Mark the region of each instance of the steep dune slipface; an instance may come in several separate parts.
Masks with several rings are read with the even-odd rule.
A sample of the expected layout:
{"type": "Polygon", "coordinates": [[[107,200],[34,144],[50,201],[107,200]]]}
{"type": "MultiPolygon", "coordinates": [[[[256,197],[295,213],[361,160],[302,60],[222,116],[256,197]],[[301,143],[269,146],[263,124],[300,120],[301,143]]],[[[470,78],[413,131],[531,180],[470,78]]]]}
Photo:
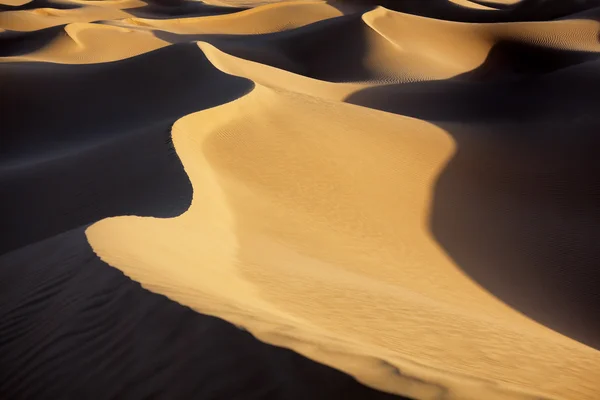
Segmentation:
{"type": "Polygon", "coordinates": [[[169,43],[159,39],[150,32],[142,30],[136,30],[123,27],[88,23],[73,22],[65,25],[45,29],[34,32],[17,32],[3,33],[7,38],[7,42],[19,36],[30,45],[26,47],[21,44],[6,49],[0,60],[6,62],[29,61],[42,61],[69,64],[83,64],[121,60],[152,51],[169,45],[169,43]]]}
{"type": "Polygon", "coordinates": [[[222,15],[193,18],[169,19],[155,19],[133,18],[122,21],[135,25],[156,28],[179,34],[216,34],[239,35],[251,35],[281,31],[302,26],[326,19],[343,15],[340,10],[321,1],[300,1],[296,2],[285,2],[267,5],[261,8],[245,10],[237,13],[222,15]]]}
{"type": "Polygon", "coordinates": [[[170,127],[180,117],[196,110],[212,107],[228,102],[251,90],[252,82],[223,73],[213,66],[194,44],[179,44],[150,53],[112,63],[73,65],[42,63],[9,63],[0,65],[2,99],[0,105],[4,111],[0,169],[0,196],[3,200],[1,231],[12,233],[1,242],[0,251],[4,252],[116,214],[150,215],[164,217],[177,215],[188,207],[191,194],[188,180],[170,144],[170,127]],[[60,102],[55,98],[60,93],[60,102]]]}
{"type": "MultiPolygon", "coordinates": [[[[200,313],[217,316],[248,330],[261,341],[287,348],[354,376],[358,381],[385,392],[420,399],[597,399],[600,393],[600,333],[595,311],[600,308],[597,243],[600,239],[597,179],[600,167],[593,154],[600,118],[596,116],[600,27],[594,1],[565,6],[551,1],[434,1],[429,8],[411,0],[394,4],[402,12],[317,1],[275,2],[246,10],[227,6],[249,7],[266,2],[214,1],[215,6],[189,2],[95,1],[36,1],[24,3],[6,0],[0,14],[0,86],[3,126],[0,168],[3,228],[11,234],[0,246],[2,271],[12,285],[0,314],[8,340],[0,342],[0,361],[30,350],[32,337],[14,334],[41,319],[62,327],[63,321],[35,302],[70,292],[76,264],[91,271],[81,283],[112,276],[74,303],[100,305],[93,331],[99,331],[120,300],[103,295],[127,280],[106,273],[107,263],[149,290],[200,313]],[[36,277],[17,279],[21,270],[36,277]]],[[[159,361],[188,371],[195,364],[168,340],[176,331],[144,332],[165,345],[159,361]]],[[[56,329],[39,360],[53,359],[53,343],[96,359],[99,353],[92,345],[77,350],[67,335],[56,329]]],[[[145,380],[151,368],[118,373],[131,379],[114,390],[123,393],[145,380]]],[[[122,351],[138,338],[111,328],[106,341],[122,351]]],[[[152,388],[151,396],[173,398],[197,385],[169,389],[167,374],[163,384],[152,388]]],[[[25,375],[12,374],[0,393],[23,393],[25,375]]],[[[19,365],[51,382],[47,369],[25,357],[19,365]]],[[[62,382],[48,393],[67,396],[82,389],[62,382]]],[[[111,374],[105,366],[92,367],[95,386],[111,374]]],[[[348,392],[310,390],[303,393],[347,398],[348,392]]],[[[142,319],[145,327],[163,323],[165,312],[142,319]]],[[[148,298],[130,288],[127,307],[148,298]]],[[[90,322],[70,324],[65,333],[90,329],[90,322]]],[[[357,398],[374,398],[376,392],[356,389],[357,398]]],[[[293,385],[309,385],[290,369],[293,385]]],[[[261,370],[273,374],[270,355],[261,370]]],[[[274,393],[271,386],[263,383],[258,393],[274,393]]],[[[78,367],[67,373],[77,382],[78,367]]],[[[44,393],[39,384],[28,393],[44,393]]],[[[186,310],[185,322],[196,317],[186,310]]]]}
{"type": "Polygon", "coordinates": [[[532,322],[489,295],[460,271],[441,249],[427,228],[431,189],[454,150],[452,139],[443,131],[425,122],[258,87],[249,95],[224,106],[185,117],[173,127],[174,144],[194,187],[194,199],[188,212],[169,221],[126,216],[106,219],[87,229],[88,239],[99,256],[154,291],[159,291],[202,312],[215,313],[244,326],[263,340],[286,346],[355,375],[359,380],[382,389],[419,398],[436,398],[444,393],[449,398],[568,398],[575,392],[579,398],[593,398],[597,392],[596,371],[598,352],[532,322]],[[546,378],[561,374],[561,383],[546,378]]]}
{"type": "Polygon", "coordinates": [[[75,22],[90,22],[104,20],[125,18],[130,15],[118,8],[113,8],[94,6],[84,6],[82,7],[68,9],[46,8],[39,8],[26,10],[10,11],[5,11],[0,14],[0,28],[8,30],[21,31],[33,31],[59,25],[75,22]]]}

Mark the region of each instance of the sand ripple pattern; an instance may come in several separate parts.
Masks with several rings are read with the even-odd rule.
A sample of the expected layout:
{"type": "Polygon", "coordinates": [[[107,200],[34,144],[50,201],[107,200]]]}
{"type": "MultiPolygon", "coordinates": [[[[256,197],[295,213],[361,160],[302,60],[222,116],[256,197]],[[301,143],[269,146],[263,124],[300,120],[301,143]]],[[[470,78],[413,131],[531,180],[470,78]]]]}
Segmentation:
{"type": "MultiPolygon", "coordinates": [[[[600,123],[600,2],[446,0],[381,2],[376,8],[353,1],[250,1],[176,2],[56,0],[4,1],[0,9],[0,84],[3,133],[0,165],[1,231],[11,233],[0,243],[2,272],[14,286],[1,315],[0,334],[11,344],[34,323],[17,313],[61,292],[65,282],[78,276],[71,268],[51,275],[52,265],[80,263],[82,269],[119,271],[148,290],[205,315],[215,316],[242,327],[264,343],[283,347],[345,373],[380,392],[358,386],[352,395],[375,399],[388,394],[419,399],[597,399],[600,395],[600,246],[600,162],[596,153],[600,123]],[[30,267],[54,249],[58,249],[42,267],[30,267]],[[30,282],[16,272],[20,268],[36,277],[30,282]]],[[[22,358],[12,350],[3,357],[38,375],[41,368],[29,352],[22,358]]],[[[13,374],[0,379],[0,394],[19,387],[23,375],[13,374]]],[[[350,398],[350,392],[333,391],[322,398],[350,398]]],[[[91,303],[109,302],[106,288],[91,303]]]]}

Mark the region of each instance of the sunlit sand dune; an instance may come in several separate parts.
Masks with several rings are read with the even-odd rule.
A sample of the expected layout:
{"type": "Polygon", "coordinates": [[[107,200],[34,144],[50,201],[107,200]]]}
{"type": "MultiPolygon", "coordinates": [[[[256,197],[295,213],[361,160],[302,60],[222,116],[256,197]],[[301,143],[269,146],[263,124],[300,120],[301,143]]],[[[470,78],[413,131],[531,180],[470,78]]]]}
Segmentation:
{"type": "Polygon", "coordinates": [[[3,0],[0,4],[10,6],[20,6],[25,4],[29,2],[31,0],[3,0]]]}
{"type": "Polygon", "coordinates": [[[463,399],[594,400],[600,397],[600,269],[600,230],[598,138],[600,27],[597,2],[438,0],[427,6],[413,0],[386,2],[377,7],[358,1],[169,1],[4,0],[0,9],[0,106],[2,129],[0,152],[0,231],[0,366],[0,398],[26,398],[463,399]]]}
{"type": "Polygon", "coordinates": [[[194,188],[195,196],[189,211],[171,221],[125,217],[103,220],[87,230],[88,239],[101,258],[147,286],[197,310],[219,315],[242,325],[268,341],[273,333],[275,342],[340,368],[379,388],[421,398],[433,398],[448,390],[455,398],[508,397],[538,398],[555,390],[565,397],[578,386],[580,399],[594,394],[597,352],[535,324],[491,297],[456,268],[427,231],[430,188],[455,149],[450,137],[440,129],[418,120],[271,91],[257,86],[246,98],[181,119],[174,127],[174,143],[194,188]],[[545,377],[561,374],[562,382],[571,381],[564,393],[545,377]],[[496,380],[508,381],[505,387],[489,384],[496,380]],[[422,375],[429,378],[424,383],[414,380],[422,375]],[[356,355],[354,362],[348,362],[348,355],[356,355]]]}
{"type": "Polygon", "coordinates": [[[7,30],[22,31],[30,32],[50,27],[73,22],[91,22],[103,20],[124,18],[130,15],[117,7],[113,8],[94,6],[85,6],[80,8],[65,9],[45,8],[11,11],[6,11],[0,14],[0,28],[7,30]]]}
{"type": "Polygon", "coordinates": [[[134,25],[147,26],[175,33],[188,34],[208,33],[233,35],[238,34],[257,34],[274,32],[299,27],[325,19],[336,17],[342,15],[341,11],[332,6],[320,1],[300,1],[296,2],[272,4],[231,14],[196,18],[166,19],[152,19],[134,18],[124,21],[134,25]]]}

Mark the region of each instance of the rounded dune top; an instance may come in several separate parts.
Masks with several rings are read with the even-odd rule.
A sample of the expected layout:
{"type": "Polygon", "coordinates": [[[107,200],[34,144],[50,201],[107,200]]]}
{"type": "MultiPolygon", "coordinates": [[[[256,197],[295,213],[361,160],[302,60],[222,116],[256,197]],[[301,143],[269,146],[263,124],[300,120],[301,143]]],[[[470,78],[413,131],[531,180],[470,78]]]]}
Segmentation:
{"type": "Polygon", "coordinates": [[[148,288],[202,312],[219,315],[246,328],[261,339],[290,348],[356,376],[361,381],[387,391],[427,399],[446,393],[447,398],[465,399],[488,398],[568,398],[572,393],[591,400],[597,391],[597,367],[600,352],[558,334],[522,316],[474,284],[441,249],[427,228],[431,187],[455,150],[453,140],[441,129],[422,121],[257,86],[250,94],[232,103],[185,117],[173,126],[174,144],[196,193],[189,211],[171,220],[122,216],[101,221],[87,230],[88,239],[99,256],[148,288]],[[561,375],[560,384],[546,377],[561,375]]]}
{"type": "Polygon", "coordinates": [[[21,6],[28,3],[32,1],[33,0],[1,0],[0,3],[0,5],[13,6],[21,6]]]}
{"type": "MultiPolygon", "coordinates": [[[[526,312],[491,288],[482,271],[490,271],[505,289],[524,290],[545,310],[555,308],[571,317],[572,325],[595,328],[597,323],[576,307],[585,301],[561,295],[561,286],[584,274],[593,287],[595,271],[582,272],[599,231],[591,222],[597,209],[580,177],[598,166],[588,152],[599,123],[589,89],[597,85],[600,23],[592,18],[565,18],[565,7],[546,21],[529,21],[521,10],[547,10],[545,1],[453,0],[431,2],[438,14],[427,16],[422,2],[406,0],[398,12],[383,6],[353,6],[362,2],[214,0],[203,2],[48,0],[36,8],[19,1],[3,0],[0,16],[0,59],[9,83],[2,86],[21,104],[35,93],[36,73],[46,78],[38,98],[49,99],[54,92],[70,94],[62,106],[80,112],[61,125],[45,102],[30,101],[33,119],[10,118],[11,129],[32,131],[12,138],[13,149],[35,149],[39,159],[59,163],[63,154],[102,152],[102,160],[152,158],[143,136],[157,130],[166,135],[154,143],[168,162],[180,161],[194,190],[190,207],[179,216],[168,218],[111,215],[88,226],[85,235],[97,256],[146,288],[193,309],[244,327],[260,340],[287,348],[342,371],[379,390],[420,399],[495,400],[513,399],[596,400],[600,391],[600,351],[559,327],[526,312]],[[556,251],[563,244],[578,243],[577,251],[556,251]],[[86,91],[61,88],[71,79],[86,91]],[[63,134],[62,143],[48,136],[46,129],[63,134]],[[570,271],[566,277],[552,270],[558,264],[570,271]]],[[[122,170],[124,177],[151,179],[161,171],[147,170],[141,167],[122,170]]],[[[74,210],[84,201],[102,201],[104,192],[72,199],[74,210]]],[[[26,160],[2,171],[13,174],[35,163],[26,160]]],[[[128,200],[143,203],[154,202],[142,191],[128,200]]],[[[119,199],[121,187],[110,195],[119,199]]]]}
{"type": "Polygon", "coordinates": [[[322,1],[307,1],[299,1],[268,4],[257,8],[253,8],[235,13],[223,15],[174,19],[156,19],[132,18],[125,21],[133,24],[166,30],[170,32],[184,34],[216,34],[241,35],[271,33],[296,28],[322,20],[343,15],[340,10],[322,1]]]}

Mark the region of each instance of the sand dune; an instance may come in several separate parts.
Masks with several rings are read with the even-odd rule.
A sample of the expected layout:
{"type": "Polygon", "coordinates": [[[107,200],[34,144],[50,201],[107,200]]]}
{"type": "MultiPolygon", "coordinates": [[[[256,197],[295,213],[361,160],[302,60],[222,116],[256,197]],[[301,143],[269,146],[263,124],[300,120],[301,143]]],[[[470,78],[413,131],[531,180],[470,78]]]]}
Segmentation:
{"type": "Polygon", "coordinates": [[[21,6],[27,3],[32,0],[3,0],[0,4],[13,7],[21,6]]]}
{"type": "Polygon", "coordinates": [[[174,398],[249,399],[327,399],[331,398],[393,400],[397,397],[360,385],[351,377],[287,350],[259,342],[249,334],[222,320],[197,313],[157,294],[148,292],[96,257],[85,238],[84,229],[75,229],[4,255],[0,260],[0,281],[2,285],[0,358],[5,368],[0,369],[0,391],[4,398],[84,398],[98,399],[119,398],[138,399],[147,398],[170,399],[174,398]]]}
{"type": "Polygon", "coordinates": [[[295,28],[326,19],[342,15],[340,10],[321,1],[300,1],[296,2],[270,4],[261,7],[230,14],[195,18],[165,19],[155,19],[133,18],[123,21],[138,26],[145,26],[168,31],[173,33],[186,34],[210,33],[215,34],[240,35],[259,34],[280,31],[295,28]]]}
{"type": "Polygon", "coordinates": [[[4,0],[0,13],[0,108],[2,115],[0,194],[3,204],[0,226],[0,363],[10,366],[0,378],[1,398],[143,398],[294,398],[537,399],[597,399],[600,394],[599,252],[600,232],[598,137],[600,26],[597,2],[513,1],[397,1],[375,7],[353,2],[293,1],[244,1],[170,2],[64,0],[23,2],[4,0]],[[227,350],[224,338],[239,345],[227,350]]]}
{"type": "Polygon", "coordinates": [[[126,18],[129,15],[118,7],[112,8],[93,6],[85,6],[85,7],[66,9],[44,8],[38,8],[29,10],[7,11],[0,14],[0,28],[7,30],[22,31],[28,32],[68,23],[77,22],[91,22],[103,20],[126,18]]]}
{"type": "Polygon", "coordinates": [[[505,396],[504,390],[532,392],[531,398],[546,393],[547,377],[561,374],[563,382],[572,381],[563,396],[577,388],[595,388],[596,351],[559,336],[527,320],[489,296],[456,269],[426,231],[430,186],[455,149],[449,136],[426,123],[357,108],[279,94],[256,87],[250,95],[228,105],[186,117],[174,125],[174,143],[196,192],[202,194],[199,207],[193,206],[179,218],[162,220],[128,217],[103,220],[87,230],[88,239],[101,258],[152,289],[199,310],[223,316],[250,329],[256,335],[293,348],[320,361],[334,365],[379,388],[421,398],[435,398],[442,386],[459,398],[505,396]],[[488,386],[487,380],[512,377],[521,379],[505,387],[488,386]],[[353,354],[364,361],[351,367],[334,353],[353,354]],[[406,383],[422,373],[430,376],[428,384],[406,383]],[[169,268],[177,254],[184,254],[175,272],[169,268]],[[421,338],[409,349],[401,345],[415,336],[421,338]],[[317,348],[295,342],[299,336],[317,348]],[[305,123],[302,115],[312,115],[310,126],[305,123]],[[410,187],[404,177],[415,177],[410,187]],[[395,376],[390,366],[404,372],[395,376]],[[378,208],[372,208],[372,199],[377,199],[378,208]],[[361,135],[369,126],[373,133],[361,135]],[[378,368],[372,357],[383,362],[378,368]]]}

